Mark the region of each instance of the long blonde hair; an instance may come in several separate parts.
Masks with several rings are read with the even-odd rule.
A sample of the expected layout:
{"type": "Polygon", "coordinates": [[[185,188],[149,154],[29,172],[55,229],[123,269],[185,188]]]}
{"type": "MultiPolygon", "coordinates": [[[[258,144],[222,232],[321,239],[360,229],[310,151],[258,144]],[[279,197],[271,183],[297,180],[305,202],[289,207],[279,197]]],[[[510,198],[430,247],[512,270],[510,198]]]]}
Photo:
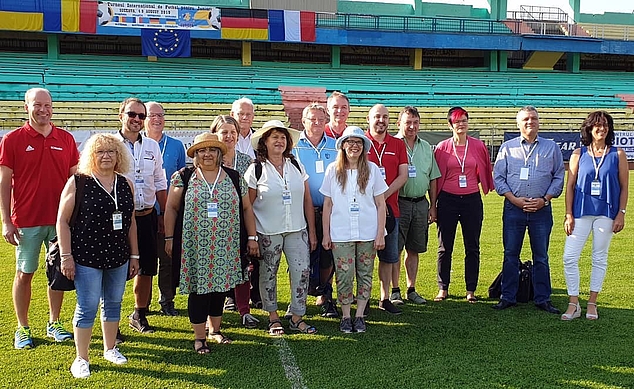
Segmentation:
{"type": "MultiPolygon", "coordinates": [[[[339,149],[335,164],[335,168],[337,181],[341,187],[343,192],[345,192],[348,174],[347,176],[348,163],[349,164],[348,158],[343,146],[339,149]]],[[[360,193],[365,195],[365,190],[368,184],[370,171],[366,153],[362,151],[357,163],[357,185],[360,193]]]]}
{"type": "Polygon", "coordinates": [[[106,147],[117,151],[116,155],[114,158],[115,162],[114,171],[123,174],[127,173],[131,164],[131,157],[123,142],[114,135],[107,133],[99,133],[93,135],[87,140],[81,153],[78,165],[78,172],[84,174],[88,175],[97,170],[97,157],[96,152],[99,147],[106,147]]]}

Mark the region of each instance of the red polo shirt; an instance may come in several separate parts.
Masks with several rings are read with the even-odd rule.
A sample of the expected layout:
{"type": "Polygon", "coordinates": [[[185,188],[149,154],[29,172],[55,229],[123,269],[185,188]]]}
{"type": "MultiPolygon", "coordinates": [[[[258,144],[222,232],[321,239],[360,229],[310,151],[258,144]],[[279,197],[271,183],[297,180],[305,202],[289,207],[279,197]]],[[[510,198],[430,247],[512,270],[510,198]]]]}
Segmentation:
{"type": "MultiPolygon", "coordinates": [[[[386,175],[386,182],[388,186],[398,177],[399,170],[399,166],[403,164],[407,165],[408,162],[405,145],[403,141],[392,136],[388,133],[385,137],[383,145],[381,144],[372,137],[369,131],[365,132],[366,137],[371,140],[372,144],[368,153],[368,160],[375,163],[380,167],[385,167],[386,175]]],[[[400,211],[398,205],[398,191],[395,191],[390,197],[386,199],[386,203],[392,208],[395,217],[400,217],[400,211]]]]}
{"type": "Polygon", "coordinates": [[[21,228],[50,225],[55,225],[61,193],[70,175],[70,169],[78,164],[79,155],[75,141],[72,135],[66,131],[56,127],[52,123],[52,131],[46,138],[33,129],[27,121],[25,125],[5,135],[0,142],[0,165],[13,169],[11,218],[16,227],[21,228]]]}
{"type": "Polygon", "coordinates": [[[328,122],[325,126],[324,131],[326,135],[335,139],[338,139],[341,135],[334,132],[330,126],[330,125],[328,122]]]}

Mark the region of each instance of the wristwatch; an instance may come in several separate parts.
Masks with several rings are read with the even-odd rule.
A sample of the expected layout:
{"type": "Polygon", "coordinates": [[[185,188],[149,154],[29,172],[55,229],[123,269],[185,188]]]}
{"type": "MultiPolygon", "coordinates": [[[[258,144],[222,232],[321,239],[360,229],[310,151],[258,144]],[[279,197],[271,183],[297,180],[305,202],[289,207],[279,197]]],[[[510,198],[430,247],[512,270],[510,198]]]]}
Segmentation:
{"type": "Polygon", "coordinates": [[[257,235],[253,236],[248,236],[248,240],[251,240],[257,242],[259,241],[259,239],[257,235]]]}
{"type": "Polygon", "coordinates": [[[626,209],[622,209],[619,211],[623,214],[626,214],[626,209]]]}
{"type": "Polygon", "coordinates": [[[542,197],[542,198],[544,201],[544,205],[545,207],[550,205],[550,201],[545,197],[542,197]]]}

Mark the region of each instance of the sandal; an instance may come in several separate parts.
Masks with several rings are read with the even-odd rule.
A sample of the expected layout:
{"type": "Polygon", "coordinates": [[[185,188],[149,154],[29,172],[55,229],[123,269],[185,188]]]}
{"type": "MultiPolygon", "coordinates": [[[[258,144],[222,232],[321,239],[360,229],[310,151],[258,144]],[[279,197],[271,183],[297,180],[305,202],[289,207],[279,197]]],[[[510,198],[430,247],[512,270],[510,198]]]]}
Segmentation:
{"type": "Polygon", "coordinates": [[[434,299],[435,302],[439,302],[444,300],[447,299],[448,294],[446,293],[448,292],[441,291],[440,290],[438,294],[434,299]]]}
{"type": "Polygon", "coordinates": [[[470,293],[466,295],[466,298],[467,302],[474,304],[477,302],[477,299],[474,294],[470,293]]]}
{"type": "Polygon", "coordinates": [[[206,342],[206,339],[195,339],[194,344],[194,349],[196,353],[201,355],[208,354],[211,352],[211,351],[206,342]],[[196,347],[196,342],[200,343],[200,347],[196,347]]]}
{"type": "Polygon", "coordinates": [[[301,319],[297,322],[293,322],[292,318],[290,319],[289,320],[289,328],[293,331],[301,332],[305,334],[315,334],[317,331],[315,327],[309,325],[302,319],[301,319]],[[304,326],[302,328],[301,325],[303,322],[304,326]]]}
{"type": "Polygon", "coordinates": [[[276,320],[269,321],[268,327],[270,336],[276,337],[284,335],[284,329],[282,325],[282,322],[278,319],[274,319],[276,320]]]}
{"type": "MultiPolygon", "coordinates": [[[[586,315],[586,319],[591,320],[597,320],[598,318],[598,310],[596,314],[594,314],[587,312],[586,315]]],[[[596,303],[588,302],[587,305],[590,306],[594,306],[596,311],[597,308],[597,304],[596,303]]]]}
{"type": "Polygon", "coordinates": [[[222,344],[231,344],[233,341],[229,338],[224,335],[221,331],[216,331],[218,332],[211,332],[208,337],[211,340],[215,340],[217,343],[222,344]]]}

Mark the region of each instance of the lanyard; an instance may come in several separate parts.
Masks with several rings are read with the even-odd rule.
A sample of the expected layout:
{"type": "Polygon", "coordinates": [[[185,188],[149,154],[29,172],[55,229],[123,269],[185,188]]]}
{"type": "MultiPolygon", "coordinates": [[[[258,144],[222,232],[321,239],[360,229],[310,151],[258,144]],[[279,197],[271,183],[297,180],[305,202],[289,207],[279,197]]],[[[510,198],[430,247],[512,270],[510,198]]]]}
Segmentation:
{"type": "Polygon", "coordinates": [[[266,162],[273,166],[273,169],[278,176],[284,183],[284,189],[288,191],[288,182],[287,178],[288,170],[286,167],[286,158],[284,158],[284,161],[282,166],[284,166],[284,176],[282,176],[272,163],[267,159],[266,162]]]}
{"type": "MultiPolygon", "coordinates": [[[[413,158],[415,154],[417,145],[417,143],[415,140],[413,150],[411,149],[410,148],[405,138],[403,138],[404,142],[406,146],[406,152],[409,160],[409,164],[412,165],[413,163],[413,158]],[[411,155],[410,153],[411,150],[411,155]]],[[[465,151],[465,156],[466,154],[466,149],[465,151]]],[[[454,148],[455,150],[455,145],[454,148]]]]}
{"type": "Polygon", "coordinates": [[[380,155],[374,145],[374,142],[370,142],[372,143],[372,147],[374,150],[377,156],[379,162],[379,166],[383,167],[382,162],[382,158],[385,151],[386,145],[386,143],[383,143],[380,155]]]}
{"type": "Polygon", "coordinates": [[[353,202],[356,203],[357,201],[356,199],[358,191],[358,179],[357,179],[353,181],[353,178],[355,178],[354,171],[356,170],[357,172],[357,177],[358,175],[358,169],[346,169],[349,176],[347,182],[352,186],[353,190],[353,202]]]}
{"type": "Polygon", "coordinates": [[[599,180],[598,179],[599,170],[604,160],[605,154],[606,154],[607,146],[608,145],[604,146],[603,153],[600,160],[598,164],[597,165],[596,158],[594,155],[594,150],[592,146],[592,144],[590,147],[592,151],[592,160],[595,172],[595,180],[599,180]]]}
{"type": "Polygon", "coordinates": [[[324,139],[322,135],[322,140],[319,142],[324,144],[318,149],[314,146],[313,146],[312,142],[309,141],[311,140],[306,139],[308,144],[312,147],[317,154],[317,159],[320,160],[321,160],[321,150],[322,152],[326,145],[326,142],[324,142],[324,139]]]}
{"type": "Polygon", "coordinates": [[[219,177],[221,173],[221,170],[219,169],[216,177],[212,187],[209,186],[209,184],[203,174],[199,166],[197,169],[203,180],[206,184],[210,194],[210,200],[214,199],[213,198],[213,191],[215,188],[218,181],[219,177]]]}
{"type": "Polygon", "coordinates": [[[468,138],[466,141],[464,153],[462,160],[461,161],[457,154],[455,142],[452,142],[453,150],[455,156],[461,168],[462,175],[463,173],[464,175],[465,162],[467,154],[468,146],[468,138]]]}
{"type": "Polygon", "coordinates": [[[109,192],[106,189],[101,183],[95,176],[92,172],[91,175],[98,185],[100,187],[108,194],[108,196],[112,198],[114,202],[115,206],[115,210],[119,211],[118,210],[117,193],[116,187],[117,185],[117,177],[116,173],[115,176],[113,188],[114,196],[109,192]]]}
{"type": "Polygon", "coordinates": [[[538,143],[537,140],[533,143],[533,144],[529,146],[529,150],[528,154],[527,154],[523,144],[520,142],[521,148],[523,152],[524,155],[525,167],[528,165],[528,161],[533,152],[536,148],[538,143]]]}
{"type": "Polygon", "coordinates": [[[167,139],[164,134],[163,136],[164,144],[161,151],[161,156],[163,157],[164,155],[167,143],[167,139]]]}

